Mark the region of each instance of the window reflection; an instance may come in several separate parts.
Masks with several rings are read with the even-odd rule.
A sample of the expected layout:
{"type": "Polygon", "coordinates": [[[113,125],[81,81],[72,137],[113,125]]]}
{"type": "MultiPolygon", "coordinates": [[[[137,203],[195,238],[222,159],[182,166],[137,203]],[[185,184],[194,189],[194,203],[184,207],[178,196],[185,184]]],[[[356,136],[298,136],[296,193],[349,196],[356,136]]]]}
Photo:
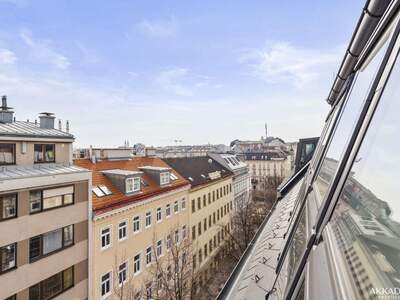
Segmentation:
{"type": "Polygon", "coordinates": [[[400,162],[398,158],[400,123],[398,115],[400,108],[400,87],[398,83],[400,79],[400,66],[397,62],[369,128],[346,183],[332,217],[330,224],[347,269],[347,273],[353,286],[353,291],[359,299],[378,299],[377,289],[400,288],[400,202],[398,198],[400,194],[400,187],[398,180],[400,169],[400,162]]]}
{"type": "Polygon", "coordinates": [[[388,46],[390,39],[388,38],[369,64],[359,71],[353,87],[348,98],[341,116],[324,159],[322,163],[317,177],[315,182],[314,189],[319,196],[318,199],[322,201],[335,174],[341,156],[347,144],[362,108],[362,106],[367,96],[371,84],[388,46]]]}

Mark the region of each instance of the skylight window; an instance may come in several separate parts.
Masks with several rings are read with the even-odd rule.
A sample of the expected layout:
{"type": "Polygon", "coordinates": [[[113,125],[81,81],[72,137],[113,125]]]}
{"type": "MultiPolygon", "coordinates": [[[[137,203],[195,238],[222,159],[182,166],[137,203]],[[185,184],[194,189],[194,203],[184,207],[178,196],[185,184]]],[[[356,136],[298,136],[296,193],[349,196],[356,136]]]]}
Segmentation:
{"type": "Polygon", "coordinates": [[[98,186],[98,188],[106,195],[110,195],[113,193],[108,189],[109,188],[103,185],[98,186]]]}
{"type": "Polygon", "coordinates": [[[170,179],[173,180],[177,180],[178,178],[175,174],[171,173],[170,174],[170,179]]]}
{"type": "Polygon", "coordinates": [[[97,187],[94,187],[92,188],[93,194],[94,192],[97,197],[102,197],[106,195],[100,188],[96,186],[97,187]]]}

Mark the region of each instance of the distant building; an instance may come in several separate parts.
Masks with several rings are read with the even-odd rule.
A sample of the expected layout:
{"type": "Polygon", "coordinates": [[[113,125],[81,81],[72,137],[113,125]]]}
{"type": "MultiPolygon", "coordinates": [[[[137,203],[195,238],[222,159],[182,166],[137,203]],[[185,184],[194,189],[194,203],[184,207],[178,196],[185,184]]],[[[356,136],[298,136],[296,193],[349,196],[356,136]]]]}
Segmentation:
{"type": "Polygon", "coordinates": [[[7,98],[3,96],[0,111],[0,264],[0,299],[50,299],[56,297],[60,299],[88,299],[88,293],[88,213],[90,173],[85,169],[72,165],[72,146],[75,137],[68,132],[54,128],[55,115],[43,112],[39,117],[39,122],[16,121],[13,116],[13,111],[7,105],[7,98]]]}
{"type": "Polygon", "coordinates": [[[234,174],[232,183],[234,192],[234,206],[236,207],[250,196],[251,190],[251,178],[247,164],[239,158],[239,156],[235,154],[222,153],[209,153],[209,156],[231,171],[234,174]]]}
{"type": "Polygon", "coordinates": [[[114,160],[127,159],[133,157],[135,153],[134,147],[122,146],[123,147],[109,148],[92,148],[94,147],[75,149],[74,152],[74,159],[85,159],[89,158],[91,159],[95,159],[95,161],[108,160],[114,160]]]}
{"type": "Polygon", "coordinates": [[[232,216],[234,195],[232,184],[233,173],[226,168],[216,160],[208,156],[206,157],[174,158],[163,159],[165,162],[191,183],[191,188],[189,192],[190,205],[189,215],[190,229],[192,242],[195,250],[192,259],[195,270],[199,275],[198,287],[202,288],[207,288],[204,284],[212,275],[212,269],[218,266],[223,249],[227,246],[227,240],[232,229],[231,216],[232,216]]]}

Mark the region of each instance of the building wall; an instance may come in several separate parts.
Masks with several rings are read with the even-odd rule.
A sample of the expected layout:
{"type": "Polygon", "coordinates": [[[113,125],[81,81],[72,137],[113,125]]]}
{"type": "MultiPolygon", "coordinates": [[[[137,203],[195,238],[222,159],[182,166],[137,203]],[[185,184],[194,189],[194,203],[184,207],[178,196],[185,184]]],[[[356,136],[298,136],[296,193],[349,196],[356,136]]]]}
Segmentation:
{"type": "MultiPolygon", "coordinates": [[[[192,240],[194,250],[193,254],[196,261],[195,265],[197,270],[204,268],[212,262],[212,259],[223,244],[222,231],[228,223],[230,224],[233,206],[234,194],[232,184],[232,176],[228,178],[217,180],[206,185],[202,185],[198,187],[191,189],[190,194],[190,236],[192,240]],[[199,251],[201,251],[202,261],[199,263],[199,251]],[[212,240],[212,250],[210,254],[209,244],[212,240]],[[207,255],[205,255],[205,245],[207,245],[207,255]],[[211,228],[209,225],[209,219],[211,216],[211,228]],[[193,239],[193,231],[195,229],[195,238],[193,239]],[[216,248],[214,245],[214,236],[216,240],[216,248]],[[204,222],[206,222],[206,230],[204,230],[204,222]],[[201,233],[199,236],[199,225],[201,228],[201,233]],[[220,240],[218,243],[218,235],[220,235],[220,240]],[[222,188],[222,196],[219,194],[222,188]],[[224,186],[227,191],[224,193],[224,186]],[[213,201],[213,192],[215,197],[213,201]],[[214,213],[215,215],[215,224],[214,221],[214,213]],[[217,197],[217,189],[218,193],[219,197],[217,197]],[[200,202],[200,210],[199,207],[199,200],[200,202]],[[193,204],[195,207],[193,210],[193,204]],[[210,195],[210,200],[208,195],[210,195]]],[[[224,233],[224,237],[228,236],[224,233]]]]}
{"type": "MultiPolygon", "coordinates": [[[[166,238],[169,233],[174,238],[173,232],[179,227],[180,241],[182,237],[182,227],[186,225],[186,236],[189,236],[189,186],[136,203],[129,206],[96,216],[92,224],[93,241],[92,250],[92,289],[91,293],[92,299],[101,299],[101,277],[108,272],[113,272],[113,278],[112,283],[114,288],[118,284],[118,280],[116,270],[120,264],[126,261],[128,262],[128,282],[125,289],[133,289],[137,291],[141,290],[151,277],[152,280],[154,276],[151,272],[154,272],[151,266],[146,266],[146,249],[149,247],[155,248],[156,241],[162,239],[162,248],[164,255],[166,252],[166,238]],[[101,248],[101,229],[110,226],[112,231],[111,240],[111,246],[103,251],[101,248]],[[127,238],[122,241],[118,241],[118,224],[125,220],[128,222],[127,233],[127,238]],[[134,276],[133,267],[134,256],[140,253],[141,265],[141,272],[134,276]],[[133,232],[133,218],[140,215],[140,230],[137,234],[133,232]],[[151,211],[152,221],[150,227],[145,228],[145,213],[151,211]],[[162,218],[161,222],[156,222],[156,210],[161,206],[162,218]],[[171,204],[171,216],[166,219],[166,205],[171,204]],[[174,213],[174,202],[178,200],[179,208],[179,213],[174,213]],[[182,200],[185,199],[186,208],[182,210],[182,200]]],[[[118,298],[114,292],[107,298],[114,299],[118,298]]]]}
{"type": "MultiPolygon", "coordinates": [[[[0,222],[0,247],[15,243],[17,244],[17,267],[0,275],[0,300],[17,293],[17,300],[29,299],[29,287],[74,265],[74,286],[68,290],[69,299],[85,299],[87,295],[87,286],[88,236],[88,197],[89,173],[82,173],[80,182],[64,182],[61,186],[74,185],[74,204],[32,214],[29,213],[29,189],[10,190],[1,194],[17,193],[18,204],[17,209],[17,217],[0,222]],[[74,224],[74,243],[70,246],[52,253],[30,262],[29,256],[30,238],[74,224]]],[[[37,186],[31,190],[54,188],[61,185],[53,186],[37,186]]],[[[41,182],[48,182],[44,176],[41,182]]]]}

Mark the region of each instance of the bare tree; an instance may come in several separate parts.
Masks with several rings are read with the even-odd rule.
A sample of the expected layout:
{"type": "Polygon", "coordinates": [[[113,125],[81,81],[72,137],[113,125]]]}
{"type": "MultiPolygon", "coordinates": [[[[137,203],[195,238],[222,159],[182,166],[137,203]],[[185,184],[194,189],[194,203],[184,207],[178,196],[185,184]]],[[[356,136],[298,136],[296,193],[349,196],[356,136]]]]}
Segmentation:
{"type": "MultiPolygon", "coordinates": [[[[115,254],[114,256],[113,273],[112,277],[113,281],[113,291],[116,299],[123,300],[127,300],[134,299],[135,293],[139,291],[141,287],[135,285],[134,281],[130,277],[128,270],[128,260],[125,251],[121,255],[115,254]]],[[[118,251],[115,252],[118,253],[118,251]]]]}

